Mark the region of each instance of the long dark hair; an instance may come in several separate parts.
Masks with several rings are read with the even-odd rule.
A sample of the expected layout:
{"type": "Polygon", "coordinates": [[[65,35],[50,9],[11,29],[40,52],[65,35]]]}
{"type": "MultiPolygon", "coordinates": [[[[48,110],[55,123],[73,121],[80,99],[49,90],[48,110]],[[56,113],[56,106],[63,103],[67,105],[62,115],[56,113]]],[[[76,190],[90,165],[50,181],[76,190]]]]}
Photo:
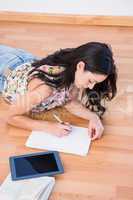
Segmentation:
{"type": "Polygon", "coordinates": [[[96,42],[90,42],[85,44],[84,44],[76,48],[71,48],[61,49],[50,55],[40,60],[35,61],[32,65],[34,67],[32,71],[31,71],[29,75],[33,77],[37,77],[39,78],[49,85],[58,88],[62,87],[69,88],[74,81],[76,68],[78,62],[83,61],[85,64],[85,70],[89,70],[93,73],[107,75],[107,78],[102,82],[95,85],[93,89],[88,89],[90,88],[85,89],[82,95],[82,99],[84,99],[84,97],[87,97],[85,103],[84,102],[85,107],[90,109],[91,111],[96,112],[101,118],[104,113],[106,109],[102,102],[102,100],[112,100],[115,96],[117,92],[116,82],[117,78],[117,72],[113,57],[113,54],[110,46],[104,43],[96,42]],[[39,67],[46,64],[48,65],[55,66],[59,66],[64,67],[65,70],[58,74],[49,74],[40,70],[39,67]]]}

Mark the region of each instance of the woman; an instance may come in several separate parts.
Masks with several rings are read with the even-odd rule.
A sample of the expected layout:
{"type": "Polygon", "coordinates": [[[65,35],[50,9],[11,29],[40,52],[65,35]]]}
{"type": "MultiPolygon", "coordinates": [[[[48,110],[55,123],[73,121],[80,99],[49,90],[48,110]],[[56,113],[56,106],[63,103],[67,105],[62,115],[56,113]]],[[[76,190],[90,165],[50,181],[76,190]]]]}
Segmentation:
{"type": "Polygon", "coordinates": [[[102,116],[106,110],[104,104],[105,100],[110,100],[114,98],[117,91],[116,84],[117,76],[116,67],[114,63],[112,52],[107,44],[98,42],[90,42],[75,48],[62,49],[42,59],[37,58],[31,54],[21,49],[16,49],[8,46],[0,45],[0,88],[2,97],[9,105],[7,122],[12,125],[25,129],[46,131],[60,136],[68,135],[71,131],[71,127],[69,123],[61,124],[60,123],[37,120],[32,119],[25,116],[23,114],[29,111],[32,113],[36,113],[46,111],[58,106],[65,106],[69,111],[76,115],[89,120],[88,129],[92,139],[92,141],[101,137],[104,129],[101,120],[102,116]]]}

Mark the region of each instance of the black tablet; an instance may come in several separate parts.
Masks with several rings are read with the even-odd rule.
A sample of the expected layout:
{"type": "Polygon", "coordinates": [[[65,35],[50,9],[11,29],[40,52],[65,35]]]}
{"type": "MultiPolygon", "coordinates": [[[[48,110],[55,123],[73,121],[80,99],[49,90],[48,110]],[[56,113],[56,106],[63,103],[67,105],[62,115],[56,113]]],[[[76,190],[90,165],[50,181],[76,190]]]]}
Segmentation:
{"type": "Polygon", "coordinates": [[[45,176],[52,176],[58,174],[60,174],[64,172],[63,166],[60,159],[59,154],[57,151],[46,151],[48,152],[35,153],[24,155],[17,156],[13,156],[9,158],[9,162],[11,171],[11,174],[12,180],[18,180],[31,178],[45,176]]]}

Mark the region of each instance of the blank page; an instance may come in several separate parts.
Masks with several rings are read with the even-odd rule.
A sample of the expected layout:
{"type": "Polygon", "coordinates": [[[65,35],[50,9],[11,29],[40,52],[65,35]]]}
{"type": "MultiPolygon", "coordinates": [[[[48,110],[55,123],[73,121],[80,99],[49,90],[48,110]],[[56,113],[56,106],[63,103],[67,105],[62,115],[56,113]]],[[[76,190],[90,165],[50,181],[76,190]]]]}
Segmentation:
{"type": "Polygon", "coordinates": [[[26,144],[27,147],[42,149],[59,151],[62,152],[66,153],[70,153],[84,156],[87,155],[91,141],[90,136],[88,132],[88,129],[86,128],[76,126],[72,126],[72,130],[70,134],[67,136],[59,137],[49,133],[38,131],[32,131],[32,132],[27,141],[26,144]]]}

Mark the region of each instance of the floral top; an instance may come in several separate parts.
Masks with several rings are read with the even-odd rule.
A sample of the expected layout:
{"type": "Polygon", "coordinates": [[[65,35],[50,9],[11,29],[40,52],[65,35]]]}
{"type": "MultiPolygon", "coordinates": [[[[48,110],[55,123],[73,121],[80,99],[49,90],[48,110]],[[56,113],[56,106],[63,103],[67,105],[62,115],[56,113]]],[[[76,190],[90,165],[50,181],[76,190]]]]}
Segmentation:
{"type": "MultiPolygon", "coordinates": [[[[19,94],[24,95],[28,88],[28,80],[29,76],[28,74],[33,68],[31,64],[30,63],[26,63],[19,66],[8,74],[6,83],[2,94],[5,100],[9,102],[9,103],[13,103],[16,99],[18,93],[19,94]]],[[[71,86],[70,89],[64,89],[66,88],[58,89],[53,88],[53,93],[49,97],[44,99],[41,103],[32,108],[31,112],[39,113],[45,110],[48,110],[55,107],[63,105],[68,101],[71,100],[70,94],[71,86]]],[[[44,65],[39,68],[39,69],[46,72],[50,74],[56,74],[63,71],[64,69],[65,68],[58,66],[54,66],[44,65]]]]}

